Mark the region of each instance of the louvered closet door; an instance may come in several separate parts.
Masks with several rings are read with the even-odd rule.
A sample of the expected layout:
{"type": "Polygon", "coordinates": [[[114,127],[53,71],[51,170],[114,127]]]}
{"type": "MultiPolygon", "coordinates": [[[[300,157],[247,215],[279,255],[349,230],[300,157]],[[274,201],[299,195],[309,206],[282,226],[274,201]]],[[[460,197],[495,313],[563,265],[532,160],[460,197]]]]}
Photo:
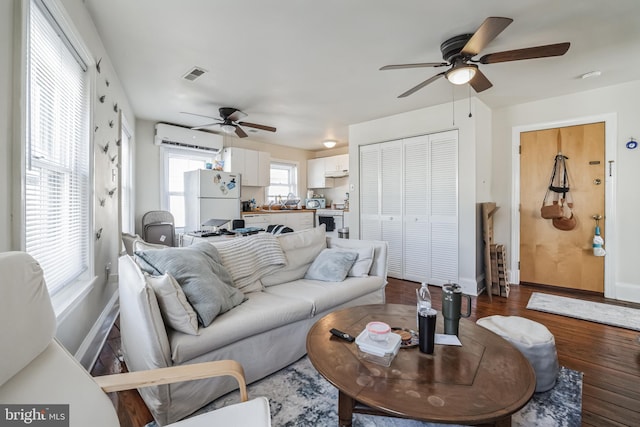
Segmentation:
{"type": "Polygon", "coordinates": [[[425,135],[404,140],[404,217],[404,246],[403,251],[404,279],[420,282],[429,280],[431,267],[430,263],[429,210],[429,137],[425,135]]]}
{"type": "Polygon", "coordinates": [[[430,179],[431,199],[430,214],[431,274],[430,283],[437,284],[443,284],[450,280],[458,282],[458,180],[457,131],[451,131],[430,135],[430,155],[431,173],[430,179]]]}
{"type": "Polygon", "coordinates": [[[381,240],[380,213],[380,143],[367,146],[360,146],[360,238],[364,240],[381,240]]]}
{"type": "Polygon", "coordinates": [[[402,140],[381,143],[381,180],[380,215],[381,239],[389,243],[388,270],[388,275],[397,278],[403,278],[403,223],[402,219],[403,193],[403,175],[402,140]]]}

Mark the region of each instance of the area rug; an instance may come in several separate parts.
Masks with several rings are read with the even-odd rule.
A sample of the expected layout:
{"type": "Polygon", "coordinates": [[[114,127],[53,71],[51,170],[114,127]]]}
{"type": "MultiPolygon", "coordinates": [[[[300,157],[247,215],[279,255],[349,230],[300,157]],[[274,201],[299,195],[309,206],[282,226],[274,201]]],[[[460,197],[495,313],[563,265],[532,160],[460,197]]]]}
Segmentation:
{"type": "Polygon", "coordinates": [[[640,310],[633,308],[582,300],[548,294],[533,292],[528,302],[527,309],[533,310],[566,316],[633,330],[640,331],[640,310]]]}
{"type": "MultiPolygon", "coordinates": [[[[337,402],[338,390],[317,373],[306,356],[302,359],[262,380],[252,384],[248,388],[249,397],[265,396],[269,398],[272,417],[272,426],[277,427],[318,427],[329,426],[334,427],[338,425],[337,402]]],[[[582,377],[581,372],[562,367],[555,387],[547,392],[535,394],[531,401],[521,410],[512,416],[512,426],[528,426],[572,427],[581,425],[582,377]]],[[[434,427],[440,425],[412,420],[355,414],[353,427],[434,427]]],[[[240,401],[238,391],[223,396],[196,413],[199,414],[240,401]]]]}

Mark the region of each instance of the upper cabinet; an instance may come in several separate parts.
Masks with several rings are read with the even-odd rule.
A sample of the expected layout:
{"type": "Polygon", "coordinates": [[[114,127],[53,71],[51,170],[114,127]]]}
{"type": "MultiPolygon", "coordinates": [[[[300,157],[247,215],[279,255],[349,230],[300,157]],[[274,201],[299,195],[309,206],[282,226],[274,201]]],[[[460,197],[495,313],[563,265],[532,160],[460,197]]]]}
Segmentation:
{"type": "Polygon", "coordinates": [[[307,188],[330,188],[334,186],[334,178],[348,176],[349,170],[349,155],[346,154],[321,158],[309,159],[307,162],[307,188]]]}
{"type": "Polygon", "coordinates": [[[224,162],[223,170],[228,172],[241,173],[241,185],[246,186],[250,186],[265,187],[270,185],[270,153],[234,147],[227,147],[222,150],[221,157],[224,162]]]}

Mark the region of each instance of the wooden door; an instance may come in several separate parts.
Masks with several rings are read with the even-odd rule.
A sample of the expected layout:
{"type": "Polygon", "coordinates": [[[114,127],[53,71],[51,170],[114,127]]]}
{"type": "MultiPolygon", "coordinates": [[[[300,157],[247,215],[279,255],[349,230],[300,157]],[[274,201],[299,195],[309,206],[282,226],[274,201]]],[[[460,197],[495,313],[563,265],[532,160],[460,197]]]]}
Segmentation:
{"type": "MultiPolygon", "coordinates": [[[[604,258],[593,256],[592,244],[595,222],[592,215],[604,216],[605,184],[605,123],[582,125],[521,133],[520,208],[520,281],[599,292],[604,293],[604,258]],[[574,204],[573,212],[577,220],[577,225],[571,232],[555,229],[550,219],[543,219],[540,215],[540,208],[547,188],[555,157],[559,152],[568,157],[567,168],[569,173],[570,191],[574,204]]],[[[600,229],[606,244],[604,220],[600,220],[600,229]]]]}

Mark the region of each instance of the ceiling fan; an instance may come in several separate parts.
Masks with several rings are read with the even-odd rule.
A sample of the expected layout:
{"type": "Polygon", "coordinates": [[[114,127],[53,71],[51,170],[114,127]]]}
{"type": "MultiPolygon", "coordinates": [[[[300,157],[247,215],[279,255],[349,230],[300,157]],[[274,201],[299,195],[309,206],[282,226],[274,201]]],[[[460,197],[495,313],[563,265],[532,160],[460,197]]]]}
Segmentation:
{"type": "Polygon", "coordinates": [[[235,133],[238,137],[243,138],[248,136],[241,126],[263,130],[271,132],[277,132],[275,127],[241,121],[240,120],[247,116],[247,114],[233,107],[220,107],[219,112],[220,118],[205,116],[199,114],[184,112],[187,114],[195,115],[216,120],[215,122],[205,124],[193,127],[191,129],[196,130],[205,128],[216,125],[220,126],[223,131],[227,133],[235,133]]]}
{"type": "Polygon", "coordinates": [[[465,34],[452,37],[441,44],[440,48],[445,62],[419,63],[382,66],[379,70],[385,70],[428,67],[451,67],[446,71],[439,73],[433,76],[398,96],[400,98],[406,97],[444,76],[453,84],[462,84],[469,83],[477,93],[489,89],[493,85],[481,71],[476,64],[488,64],[565,55],[570,46],[569,42],[559,43],[487,54],[476,60],[472,58],[478,54],[514,20],[510,18],[500,17],[488,17],[473,34],[465,34]]]}

